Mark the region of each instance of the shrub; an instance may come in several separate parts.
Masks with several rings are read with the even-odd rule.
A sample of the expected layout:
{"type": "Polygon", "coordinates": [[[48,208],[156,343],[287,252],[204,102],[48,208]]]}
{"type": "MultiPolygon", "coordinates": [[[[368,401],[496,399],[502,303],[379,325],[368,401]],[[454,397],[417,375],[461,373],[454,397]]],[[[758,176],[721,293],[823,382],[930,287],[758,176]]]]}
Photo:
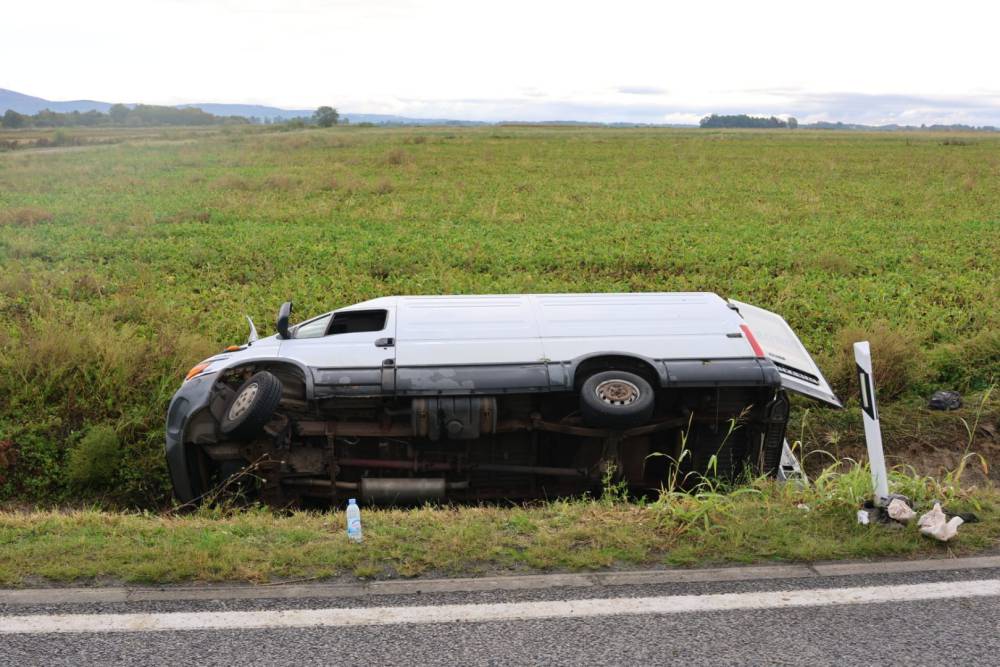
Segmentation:
{"type": "Polygon", "coordinates": [[[281,131],[285,131],[303,129],[307,126],[306,122],[300,118],[294,118],[277,125],[277,129],[281,131]]]}
{"type": "Polygon", "coordinates": [[[391,278],[401,278],[413,276],[419,271],[420,263],[416,258],[417,254],[410,248],[404,247],[400,248],[390,247],[376,251],[369,262],[368,275],[379,280],[387,280],[391,278]]]}
{"type": "Polygon", "coordinates": [[[89,428],[84,437],[69,450],[66,469],[67,477],[72,484],[80,488],[107,488],[111,487],[121,459],[121,446],[116,432],[112,427],[105,425],[97,425],[89,428]]]}
{"type": "Polygon", "coordinates": [[[276,190],[290,190],[296,185],[297,181],[295,178],[284,174],[274,174],[267,177],[264,182],[265,186],[269,189],[276,190]]]}
{"type": "Polygon", "coordinates": [[[823,251],[816,256],[813,264],[819,268],[831,274],[849,276],[857,273],[857,266],[854,260],[844,254],[831,251],[823,251]]]}
{"type": "Polygon", "coordinates": [[[871,346],[874,377],[877,395],[880,400],[888,400],[898,397],[922,379],[923,364],[920,355],[919,341],[911,334],[894,329],[885,322],[878,322],[867,328],[851,327],[841,330],[837,337],[837,356],[831,365],[830,382],[835,391],[840,395],[856,395],[858,382],[853,347],[854,342],[868,340],[871,346]]]}
{"type": "Polygon", "coordinates": [[[185,209],[171,214],[164,214],[156,217],[154,222],[161,223],[182,223],[195,222],[206,223],[211,221],[211,212],[208,210],[185,209]]]}
{"type": "Polygon", "coordinates": [[[358,179],[352,176],[346,177],[333,177],[321,188],[328,191],[340,191],[349,195],[361,191],[365,189],[365,184],[358,179]]]}
{"type": "Polygon", "coordinates": [[[393,192],[394,188],[391,182],[386,178],[381,178],[373,187],[372,192],[377,195],[385,195],[393,192]]]}
{"type": "Polygon", "coordinates": [[[54,134],[51,143],[54,146],[75,146],[81,143],[79,138],[70,134],[60,128],[54,134]]]}
{"type": "Polygon", "coordinates": [[[254,184],[249,179],[231,174],[229,174],[216,178],[211,184],[215,189],[226,190],[249,191],[255,189],[254,184]]]}
{"type": "Polygon", "coordinates": [[[945,388],[965,391],[971,388],[983,388],[1000,379],[1000,330],[984,330],[973,337],[940,346],[930,354],[931,365],[936,373],[935,380],[945,388]]]}
{"type": "Polygon", "coordinates": [[[0,211],[0,226],[6,225],[17,226],[33,226],[40,223],[51,221],[54,217],[53,213],[45,209],[37,207],[21,207],[9,209],[5,211],[0,211]]]}
{"type": "Polygon", "coordinates": [[[0,440],[0,485],[7,481],[7,472],[13,468],[17,460],[17,448],[14,442],[9,440],[0,440]]]}
{"type": "Polygon", "coordinates": [[[409,161],[409,155],[399,147],[388,152],[385,159],[388,164],[396,166],[401,165],[409,161]]]}
{"type": "Polygon", "coordinates": [[[83,300],[103,295],[104,287],[101,282],[94,274],[89,272],[79,274],[73,281],[70,288],[70,295],[75,300],[83,300]]]}

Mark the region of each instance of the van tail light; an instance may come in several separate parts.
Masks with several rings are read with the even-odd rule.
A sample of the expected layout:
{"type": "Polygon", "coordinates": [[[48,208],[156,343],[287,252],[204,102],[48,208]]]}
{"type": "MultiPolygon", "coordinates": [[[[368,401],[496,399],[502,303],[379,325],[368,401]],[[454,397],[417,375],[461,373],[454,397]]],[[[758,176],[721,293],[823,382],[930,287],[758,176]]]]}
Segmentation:
{"type": "Polygon", "coordinates": [[[758,358],[765,358],[765,353],[750,329],[746,324],[741,324],[740,327],[744,335],[751,346],[754,353],[758,358]]]}

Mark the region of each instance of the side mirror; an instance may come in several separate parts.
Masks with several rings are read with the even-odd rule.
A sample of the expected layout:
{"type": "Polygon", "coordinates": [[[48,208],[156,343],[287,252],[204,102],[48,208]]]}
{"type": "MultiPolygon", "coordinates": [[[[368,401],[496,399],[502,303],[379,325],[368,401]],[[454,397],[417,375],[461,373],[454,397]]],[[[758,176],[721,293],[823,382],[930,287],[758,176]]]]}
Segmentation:
{"type": "Polygon", "coordinates": [[[277,332],[282,339],[286,339],[290,338],[288,329],[289,325],[289,321],[292,309],[292,301],[288,301],[283,303],[279,309],[276,325],[277,332]]]}

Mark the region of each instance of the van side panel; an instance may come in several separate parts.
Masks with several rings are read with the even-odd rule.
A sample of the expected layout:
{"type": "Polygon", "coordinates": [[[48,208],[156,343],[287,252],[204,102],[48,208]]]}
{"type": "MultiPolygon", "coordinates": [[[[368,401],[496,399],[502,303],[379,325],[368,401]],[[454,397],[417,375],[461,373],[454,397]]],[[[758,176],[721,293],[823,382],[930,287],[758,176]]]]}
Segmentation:
{"type": "Polygon", "coordinates": [[[528,296],[508,295],[474,297],[404,297],[399,300],[396,340],[396,365],[401,368],[416,366],[425,367],[541,363],[544,355],[535,318],[528,296]]]}
{"type": "Polygon", "coordinates": [[[536,363],[542,360],[568,361],[601,349],[653,358],[739,358],[753,355],[740,331],[741,317],[714,293],[648,293],[644,294],[583,294],[399,297],[397,315],[397,363],[398,367],[484,364],[536,363]]]}
{"type": "Polygon", "coordinates": [[[714,359],[747,357],[753,354],[739,330],[740,319],[718,295],[707,293],[687,293],[665,294],[645,294],[532,295],[543,347],[547,358],[560,361],[575,359],[598,350],[607,350],[653,359],[673,358],[714,359]]]}

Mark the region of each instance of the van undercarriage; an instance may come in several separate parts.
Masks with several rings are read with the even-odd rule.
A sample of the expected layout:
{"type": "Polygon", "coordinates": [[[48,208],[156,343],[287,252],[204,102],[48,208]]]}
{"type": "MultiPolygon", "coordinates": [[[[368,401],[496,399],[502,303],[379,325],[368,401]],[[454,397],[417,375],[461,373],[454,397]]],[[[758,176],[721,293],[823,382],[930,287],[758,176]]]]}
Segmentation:
{"type": "Polygon", "coordinates": [[[189,455],[188,468],[200,494],[240,470],[264,503],[281,506],[354,497],[370,503],[407,504],[429,501],[551,498],[595,491],[607,482],[624,483],[633,494],[658,491],[671,476],[689,485],[705,473],[728,479],[743,473],[768,474],[778,467],[789,406],[784,391],[770,387],[718,387],[656,391],[654,414],[645,423],[627,428],[602,428],[587,424],[580,414],[578,396],[571,392],[491,396],[359,397],[306,401],[285,394],[270,420],[251,438],[221,436],[218,425],[237,388],[219,381],[207,408],[191,418],[186,429],[189,455]]]}

